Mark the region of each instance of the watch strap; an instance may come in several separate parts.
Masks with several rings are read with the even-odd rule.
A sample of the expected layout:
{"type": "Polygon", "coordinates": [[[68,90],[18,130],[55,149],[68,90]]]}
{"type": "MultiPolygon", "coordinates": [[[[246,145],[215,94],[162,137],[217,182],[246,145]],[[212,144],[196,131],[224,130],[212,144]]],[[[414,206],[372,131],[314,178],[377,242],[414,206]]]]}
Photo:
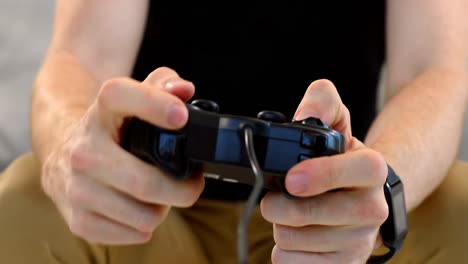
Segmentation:
{"type": "Polygon", "coordinates": [[[371,264],[380,263],[384,263],[393,257],[401,247],[406,236],[407,232],[407,222],[406,209],[403,184],[391,166],[387,164],[388,169],[388,173],[384,188],[384,193],[389,209],[389,213],[388,217],[381,227],[380,230],[383,242],[383,244],[387,247],[389,251],[383,255],[373,256],[370,257],[367,263],[371,264]]]}

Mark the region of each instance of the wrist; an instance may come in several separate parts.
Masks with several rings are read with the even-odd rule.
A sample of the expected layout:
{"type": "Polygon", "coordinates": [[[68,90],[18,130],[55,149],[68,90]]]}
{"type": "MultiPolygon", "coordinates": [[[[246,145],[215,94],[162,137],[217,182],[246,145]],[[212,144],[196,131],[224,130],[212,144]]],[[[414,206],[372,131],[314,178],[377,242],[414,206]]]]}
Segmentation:
{"type": "MultiPolygon", "coordinates": [[[[388,168],[387,180],[383,188],[385,196],[389,209],[389,214],[387,219],[380,228],[379,236],[383,244],[388,250],[384,255],[374,255],[369,259],[368,263],[383,263],[390,259],[400,249],[407,234],[408,229],[407,220],[407,215],[404,192],[403,184],[398,176],[394,171],[391,166],[387,164],[388,168]]],[[[376,246],[377,248],[379,237],[376,242],[376,246]]]]}
{"type": "Polygon", "coordinates": [[[69,140],[73,132],[78,127],[80,120],[77,113],[72,111],[67,111],[69,114],[62,110],[61,113],[50,111],[39,111],[34,114],[32,118],[31,129],[32,150],[42,165],[47,161],[50,160],[54,153],[64,144],[69,140]]]}

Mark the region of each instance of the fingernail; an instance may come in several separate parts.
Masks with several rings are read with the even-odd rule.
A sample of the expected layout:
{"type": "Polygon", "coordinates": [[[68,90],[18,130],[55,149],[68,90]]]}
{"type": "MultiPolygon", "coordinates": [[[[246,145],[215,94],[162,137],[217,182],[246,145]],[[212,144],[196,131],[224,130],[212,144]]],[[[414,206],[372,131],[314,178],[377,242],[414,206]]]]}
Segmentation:
{"type": "Polygon", "coordinates": [[[179,104],[174,104],[172,105],[171,105],[168,111],[168,121],[172,126],[179,127],[185,124],[186,120],[187,120],[188,114],[186,110],[182,108],[179,104]]]}
{"type": "Polygon", "coordinates": [[[307,177],[305,175],[299,174],[291,174],[286,177],[286,188],[290,194],[301,194],[307,191],[309,186],[308,185],[307,177]]]}

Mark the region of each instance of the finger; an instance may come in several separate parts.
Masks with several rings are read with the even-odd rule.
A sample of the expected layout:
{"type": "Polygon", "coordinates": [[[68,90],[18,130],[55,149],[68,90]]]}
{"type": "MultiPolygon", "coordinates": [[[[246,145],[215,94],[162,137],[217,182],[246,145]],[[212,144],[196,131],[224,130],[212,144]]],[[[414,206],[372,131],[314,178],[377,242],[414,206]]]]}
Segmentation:
{"type": "Polygon", "coordinates": [[[345,137],[345,141],[348,142],[351,138],[351,134],[350,113],[346,106],[343,104],[341,99],[334,84],[328,80],[323,79],[312,82],[309,86],[294,115],[294,119],[299,120],[309,117],[316,117],[334,129],[342,133],[345,137]]]}
{"type": "Polygon", "coordinates": [[[154,231],[156,227],[160,224],[167,214],[169,209],[169,206],[152,205],[140,202],[111,188],[104,186],[88,177],[83,175],[76,175],[71,178],[71,182],[68,183],[69,188],[66,189],[66,195],[71,204],[77,205],[98,215],[100,215],[115,222],[145,233],[150,233],[154,231]]]}
{"type": "Polygon", "coordinates": [[[118,245],[144,243],[147,242],[151,237],[151,233],[144,233],[120,224],[114,222],[105,218],[81,209],[73,210],[69,225],[71,232],[76,235],[83,238],[92,243],[101,243],[111,245],[118,245]]]}
{"type": "Polygon", "coordinates": [[[297,164],[289,170],[285,180],[285,184],[286,188],[291,195],[306,197],[315,195],[341,188],[349,188],[383,186],[386,179],[387,171],[387,167],[385,161],[382,156],[377,152],[367,148],[363,148],[348,153],[331,156],[309,159],[297,164]]]}
{"type": "Polygon", "coordinates": [[[165,174],[158,167],[144,161],[123,149],[119,145],[115,144],[111,138],[105,136],[97,137],[96,143],[92,144],[87,141],[82,141],[75,144],[69,149],[69,161],[72,174],[87,175],[100,182],[134,198],[141,202],[166,205],[180,207],[187,207],[193,205],[200,195],[204,187],[204,179],[201,173],[195,174],[188,179],[183,181],[177,180],[165,174]]]}
{"type": "Polygon", "coordinates": [[[161,88],[180,98],[181,100],[186,101],[190,99],[194,94],[195,88],[192,82],[183,79],[173,70],[169,68],[165,67],[160,67],[152,72],[143,82],[157,88],[161,88]]]}
{"type": "Polygon", "coordinates": [[[342,227],[318,226],[317,225],[302,227],[291,227],[279,225],[274,225],[274,239],[276,244],[280,249],[290,251],[298,251],[314,253],[352,252],[357,252],[365,249],[370,252],[374,247],[375,240],[377,235],[377,228],[363,227],[358,228],[342,227]]]}
{"type": "Polygon", "coordinates": [[[142,202],[167,205],[179,207],[189,207],[198,199],[204,187],[204,180],[201,174],[194,175],[188,179],[183,181],[175,179],[165,174],[157,167],[143,161],[122,149],[116,145],[108,144],[109,149],[105,152],[114,154],[107,159],[103,160],[103,164],[97,169],[91,172],[91,175],[101,182],[133,197],[142,202]]]}
{"type": "Polygon", "coordinates": [[[261,200],[261,211],[264,218],[271,223],[295,227],[301,227],[311,225],[344,226],[358,226],[373,225],[378,226],[385,221],[388,215],[388,208],[382,191],[380,189],[369,191],[351,191],[341,190],[337,192],[329,192],[316,196],[301,200],[295,200],[289,199],[280,193],[269,193],[261,200]]]}
{"type": "Polygon", "coordinates": [[[124,118],[134,116],[160,127],[170,129],[174,129],[179,128],[185,124],[188,118],[188,111],[183,101],[176,96],[162,89],[156,89],[149,85],[125,78],[110,80],[103,84],[97,97],[95,108],[96,106],[98,120],[111,131],[117,131],[122,125],[124,118]]]}
{"type": "Polygon", "coordinates": [[[294,251],[288,251],[280,249],[276,244],[272,251],[272,264],[305,264],[316,263],[325,264],[346,263],[341,260],[340,254],[336,253],[319,253],[321,254],[314,253],[294,251]]]}

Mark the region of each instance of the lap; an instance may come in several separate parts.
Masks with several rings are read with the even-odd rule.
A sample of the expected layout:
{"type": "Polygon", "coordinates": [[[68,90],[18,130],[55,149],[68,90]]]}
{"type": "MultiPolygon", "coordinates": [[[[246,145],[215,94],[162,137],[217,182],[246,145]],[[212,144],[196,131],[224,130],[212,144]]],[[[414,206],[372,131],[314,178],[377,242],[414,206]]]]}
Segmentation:
{"type": "Polygon", "coordinates": [[[91,244],[73,235],[69,230],[65,222],[49,198],[44,194],[40,185],[39,165],[32,155],[25,155],[14,161],[0,177],[0,240],[0,263],[26,264],[35,263],[75,263],[84,264],[88,263],[99,264],[139,263],[144,264],[154,263],[155,259],[167,263],[207,263],[205,255],[197,238],[180,214],[174,211],[171,212],[165,222],[158,228],[150,242],[143,245],[112,247],[91,244]]]}
{"type": "Polygon", "coordinates": [[[408,216],[409,231],[407,237],[401,250],[389,263],[435,263],[464,263],[468,261],[468,229],[465,225],[468,221],[468,163],[462,162],[456,162],[452,167],[449,174],[439,188],[408,216]]]}
{"type": "Polygon", "coordinates": [[[24,156],[13,162],[7,170],[1,175],[0,182],[0,234],[0,255],[5,263],[61,263],[61,258],[57,253],[63,253],[78,263],[90,263],[93,258],[99,255],[87,253],[94,249],[73,236],[68,230],[54,206],[41,191],[39,180],[39,170],[36,161],[30,156],[24,156]]]}
{"type": "MultiPolygon", "coordinates": [[[[149,243],[142,245],[111,247],[90,244],[73,235],[68,228],[53,204],[42,191],[40,184],[39,166],[33,155],[29,154],[18,158],[0,177],[0,249],[1,263],[108,263],[112,264],[129,263],[236,263],[236,228],[244,204],[205,200],[200,200],[190,209],[172,209],[168,218],[157,230],[149,243]]],[[[468,251],[464,248],[468,243],[468,229],[463,226],[468,220],[468,163],[456,162],[442,185],[415,210],[409,214],[409,233],[401,251],[388,263],[459,263],[468,260],[468,251]]],[[[250,225],[250,263],[269,263],[271,250],[274,244],[271,225],[263,220],[257,207],[250,225]]]]}

